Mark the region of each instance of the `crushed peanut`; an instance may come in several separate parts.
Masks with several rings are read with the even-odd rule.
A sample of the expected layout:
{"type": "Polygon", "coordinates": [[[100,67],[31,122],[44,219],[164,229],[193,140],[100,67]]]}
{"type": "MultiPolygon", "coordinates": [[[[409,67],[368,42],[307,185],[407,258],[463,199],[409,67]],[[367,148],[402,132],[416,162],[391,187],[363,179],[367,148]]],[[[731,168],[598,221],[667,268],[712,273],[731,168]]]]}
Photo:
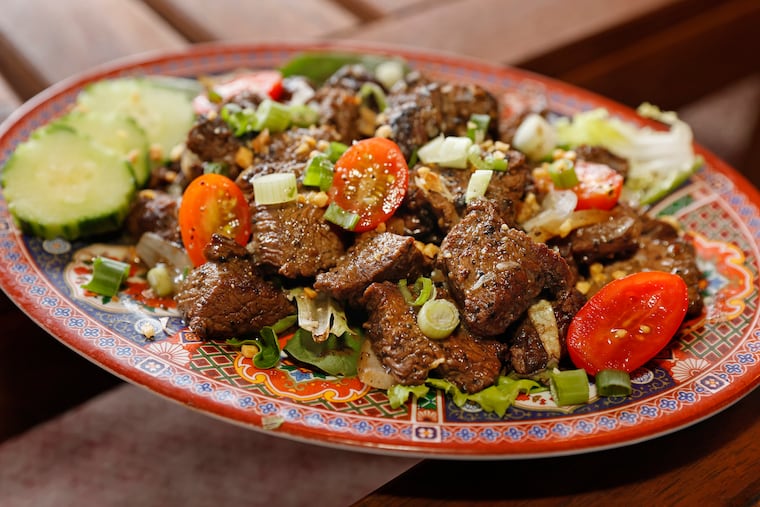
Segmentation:
{"type": "Polygon", "coordinates": [[[317,297],[318,293],[313,288],[309,287],[304,287],[303,290],[305,296],[311,299],[313,299],[317,297]]]}
{"type": "Polygon", "coordinates": [[[235,154],[235,162],[239,167],[243,168],[247,168],[251,166],[253,162],[253,152],[248,148],[244,146],[240,146],[235,154]]]}

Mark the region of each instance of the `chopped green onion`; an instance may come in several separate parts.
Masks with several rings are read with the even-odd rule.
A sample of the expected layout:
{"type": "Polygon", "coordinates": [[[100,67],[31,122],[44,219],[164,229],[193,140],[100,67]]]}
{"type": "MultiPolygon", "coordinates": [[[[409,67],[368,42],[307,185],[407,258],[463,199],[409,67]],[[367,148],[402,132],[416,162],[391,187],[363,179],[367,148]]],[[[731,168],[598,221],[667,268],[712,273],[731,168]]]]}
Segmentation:
{"type": "Polygon", "coordinates": [[[324,219],[337,225],[347,230],[353,230],[360,219],[359,215],[342,209],[342,208],[331,201],[323,216],[324,219]]]}
{"type": "Polygon", "coordinates": [[[241,108],[238,104],[228,103],[221,108],[220,115],[222,119],[229,127],[232,131],[234,136],[239,137],[247,133],[258,130],[258,120],[255,109],[251,108],[241,108]]]}
{"type": "Polygon", "coordinates": [[[597,392],[600,396],[629,396],[632,391],[631,381],[629,373],[623,370],[605,369],[598,372],[595,377],[597,392]]]}
{"type": "Polygon", "coordinates": [[[314,155],[310,160],[305,170],[303,180],[303,185],[308,186],[314,186],[319,187],[321,191],[326,191],[331,187],[333,179],[333,165],[326,155],[314,155]]]}
{"type": "Polygon", "coordinates": [[[146,277],[150,287],[157,296],[164,297],[171,295],[174,291],[174,286],[171,275],[166,265],[162,263],[158,263],[148,271],[146,277]]]}
{"type": "Polygon", "coordinates": [[[486,114],[472,114],[469,119],[467,125],[467,137],[471,139],[474,143],[478,144],[483,142],[489,126],[490,120],[490,116],[486,114]]]}
{"type": "Polygon", "coordinates": [[[410,156],[409,160],[408,161],[408,168],[412,168],[417,164],[418,160],[418,151],[419,150],[415,149],[410,156]]]}
{"type": "Polygon", "coordinates": [[[518,150],[522,152],[534,161],[541,160],[551,155],[552,151],[558,144],[557,134],[553,125],[537,113],[530,113],[524,119],[515,132],[513,138],[512,145],[518,150]]]}
{"type": "Polygon", "coordinates": [[[442,339],[448,337],[455,330],[459,323],[459,313],[457,307],[450,301],[443,299],[438,299],[425,302],[422,306],[417,316],[418,325],[423,334],[432,339],[442,339]]]}
{"type": "Polygon", "coordinates": [[[477,145],[472,145],[468,150],[468,160],[477,170],[494,170],[505,171],[508,167],[508,161],[504,158],[498,158],[492,153],[487,153],[483,157],[480,147],[477,145]]]}
{"type": "Polygon", "coordinates": [[[493,172],[489,170],[476,170],[471,174],[466,191],[465,198],[465,202],[468,203],[475,199],[483,197],[486,192],[492,176],[493,172]]]}
{"type": "Polygon", "coordinates": [[[589,388],[588,377],[584,369],[567,370],[563,371],[555,369],[550,376],[550,390],[555,402],[559,406],[580,404],[587,403],[589,399],[589,388]]]}
{"type": "Polygon", "coordinates": [[[335,141],[329,143],[328,149],[325,152],[325,154],[330,161],[334,164],[339,159],[348,148],[347,144],[335,141]]]}
{"type": "Polygon", "coordinates": [[[444,167],[457,168],[463,169],[467,168],[468,158],[468,151],[472,144],[472,140],[466,137],[445,136],[441,135],[433,139],[418,149],[417,153],[419,160],[426,164],[434,163],[444,167]]]}
{"type": "Polygon", "coordinates": [[[214,174],[229,175],[228,167],[226,163],[205,161],[202,164],[203,173],[206,174],[212,173],[214,174]]]}
{"type": "Polygon", "coordinates": [[[386,94],[382,87],[376,83],[372,82],[364,82],[360,88],[359,96],[364,104],[371,104],[368,99],[372,99],[379,112],[383,112],[387,106],[386,94]]]}
{"type": "Polygon", "coordinates": [[[256,205],[266,205],[283,203],[295,200],[297,196],[297,188],[296,177],[294,173],[274,173],[256,177],[252,181],[256,205]]]}
{"type": "Polygon", "coordinates": [[[319,119],[319,111],[309,105],[301,104],[293,104],[287,107],[290,115],[290,123],[299,127],[308,127],[317,123],[319,119]]]}
{"type": "Polygon", "coordinates": [[[90,281],[86,284],[82,285],[83,289],[106,296],[112,297],[117,294],[122,284],[130,274],[130,264],[99,256],[93,261],[93,275],[90,281]]]}
{"type": "Polygon", "coordinates": [[[406,279],[399,280],[398,286],[406,302],[412,306],[420,306],[429,300],[434,293],[434,287],[430,278],[424,277],[419,277],[413,285],[414,290],[416,294],[416,298],[409,289],[406,279]]]}
{"type": "Polygon", "coordinates": [[[290,126],[291,120],[291,114],[289,108],[285,105],[267,98],[260,104],[256,110],[257,130],[259,131],[267,129],[271,132],[281,132],[285,130],[290,126]]]}
{"type": "Polygon", "coordinates": [[[289,329],[295,325],[298,321],[298,315],[295,314],[284,317],[271,326],[270,326],[273,331],[278,334],[283,332],[289,329]]]}
{"type": "Polygon", "coordinates": [[[555,161],[548,166],[548,172],[555,187],[559,189],[569,189],[575,187],[579,182],[577,175],[575,171],[573,162],[566,159],[560,159],[555,161]]]}

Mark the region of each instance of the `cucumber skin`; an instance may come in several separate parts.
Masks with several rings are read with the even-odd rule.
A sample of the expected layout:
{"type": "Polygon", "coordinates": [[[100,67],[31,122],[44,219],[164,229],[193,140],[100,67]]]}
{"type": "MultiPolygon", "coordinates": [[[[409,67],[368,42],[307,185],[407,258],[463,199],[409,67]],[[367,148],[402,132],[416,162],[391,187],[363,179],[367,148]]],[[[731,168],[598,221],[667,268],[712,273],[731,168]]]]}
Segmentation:
{"type": "MultiPolygon", "coordinates": [[[[121,160],[124,170],[131,175],[133,185],[130,191],[125,195],[117,196],[122,202],[115,204],[113,209],[97,215],[79,217],[74,222],[64,223],[55,223],[55,217],[48,223],[28,219],[17,212],[14,202],[5,195],[9,212],[14,222],[22,233],[36,236],[46,239],[53,239],[60,238],[71,241],[82,238],[116,231],[121,228],[128,213],[136,191],[136,184],[130,164],[125,160],[121,160]]],[[[65,133],[82,139],[86,139],[69,126],[58,123],[54,123],[39,128],[32,133],[30,141],[44,141],[45,136],[54,135],[58,133],[65,133]]],[[[19,163],[18,146],[6,163],[0,175],[0,187],[7,188],[8,175],[15,171],[25,169],[16,167],[19,163]]],[[[96,144],[89,140],[89,145],[95,150],[104,151],[96,144]]]]}

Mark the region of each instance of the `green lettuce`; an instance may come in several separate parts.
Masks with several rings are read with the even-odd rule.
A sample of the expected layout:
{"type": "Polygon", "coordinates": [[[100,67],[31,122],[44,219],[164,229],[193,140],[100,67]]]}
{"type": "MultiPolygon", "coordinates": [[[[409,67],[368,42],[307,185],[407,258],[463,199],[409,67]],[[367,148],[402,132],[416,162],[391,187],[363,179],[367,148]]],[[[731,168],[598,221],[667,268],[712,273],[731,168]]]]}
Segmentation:
{"type": "Polygon", "coordinates": [[[351,377],[357,375],[357,363],[363,338],[360,334],[352,332],[346,332],[339,336],[331,333],[326,340],[318,342],[314,340],[312,333],[300,327],[284,348],[285,352],[298,361],[313,366],[330,375],[351,377]]]}

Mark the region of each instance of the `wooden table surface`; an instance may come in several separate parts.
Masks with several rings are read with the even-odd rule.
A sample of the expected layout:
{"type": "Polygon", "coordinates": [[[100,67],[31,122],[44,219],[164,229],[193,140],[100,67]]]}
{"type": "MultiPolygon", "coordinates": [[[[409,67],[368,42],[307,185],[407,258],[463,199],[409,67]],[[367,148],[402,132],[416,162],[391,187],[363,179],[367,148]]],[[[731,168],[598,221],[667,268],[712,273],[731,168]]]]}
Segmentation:
{"type": "MultiPolygon", "coordinates": [[[[760,3],[755,0],[637,0],[447,0],[143,0],[4,0],[0,26],[0,117],[5,117],[24,101],[54,82],[104,62],[150,50],[182,48],[197,42],[218,41],[254,42],[310,39],[378,41],[446,51],[524,68],[571,82],[632,106],[647,100],[669,109],[685,109],[734,83],[756,78],[760,69],[760,40],[755,33],[760,21],[760,3]]],[[[471,505],[476,499],[479,505],[759,505],[760,491],[760,391],[756,391],[718,415],[672,435],[619,449],[577,456],[498,462],[458,462],[426,460],[360,501],[359,505],[471,505]]],[[[42,331],[3,295],[0,304],[0,440],[9,438],[121,382],[82,358],[42,331]],[[29,382],[44,384],[49,400],[28,399],[29,382]],[[33,350],[34,364],[25,359],[33,350]]],[[[747,142],[732,152],[732,162],[756,185],[760,183],[760,133],[757,101],[748,115],[755,121],[743,126],[747,142]]],[[[706,123],[729,123],[734,113],[717,111],[706,123]]]]}

